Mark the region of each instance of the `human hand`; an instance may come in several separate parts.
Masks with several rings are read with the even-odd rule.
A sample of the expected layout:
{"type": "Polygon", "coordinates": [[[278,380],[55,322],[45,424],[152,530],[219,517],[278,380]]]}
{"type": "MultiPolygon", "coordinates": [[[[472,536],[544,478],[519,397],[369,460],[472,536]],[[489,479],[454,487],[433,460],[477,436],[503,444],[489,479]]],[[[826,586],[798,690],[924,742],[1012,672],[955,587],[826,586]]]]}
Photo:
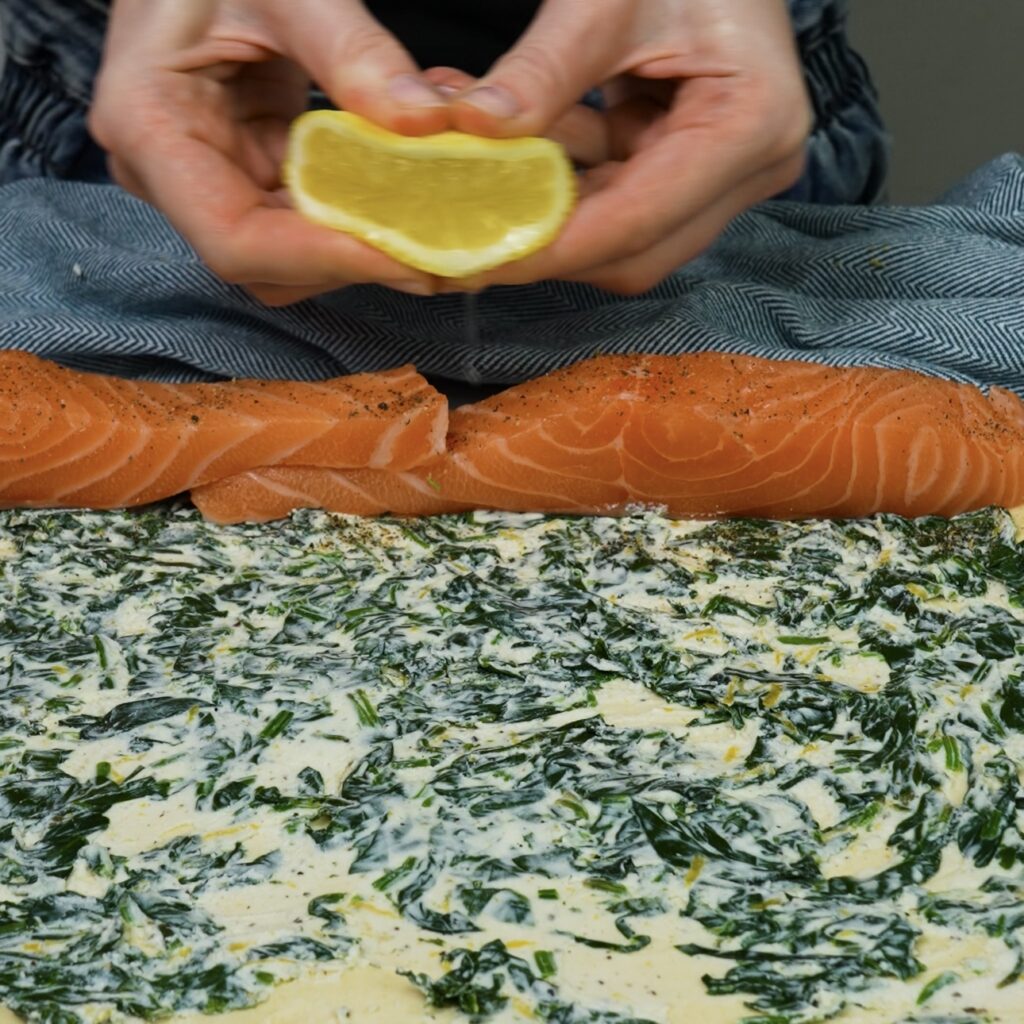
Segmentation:
{"type": "Polygon", "coordinates": [[[581,201],[560,236],[545,250],[466,282],[452,282],[443,290],[462,290],[494,284],[518,284],[553,278],[580,281],[629,295],[646,291],[709,245],[737,213],[785,189],[800,176],[812,117],[784,0],[546,0],[535,20],[516,46],[478,82],[450,98],[452,127],[489,137],[544,134],[592,87],[607,82],[603,140],[596,142],[589,122],[591,167],[581,178],[581,201]]]}
{"type": "Polygon", "coordinates": [[[309,223],[290,208],[279,178],[290,122],[306,109],[311,77],[336,104],[405,134],[427,134],[449,126],[445,99],[421,80],[410,56],[355,0],[143,0],[115,0],[101,69],[90,116],[90,131],[110,155],[111,173],[121,185],[160,209],[219,277],[242,285],[267,304],[281,305],[352,283],[374,282],[417,294],[429,294],[436,288],[433,279],[344,234],[309,223]]]}

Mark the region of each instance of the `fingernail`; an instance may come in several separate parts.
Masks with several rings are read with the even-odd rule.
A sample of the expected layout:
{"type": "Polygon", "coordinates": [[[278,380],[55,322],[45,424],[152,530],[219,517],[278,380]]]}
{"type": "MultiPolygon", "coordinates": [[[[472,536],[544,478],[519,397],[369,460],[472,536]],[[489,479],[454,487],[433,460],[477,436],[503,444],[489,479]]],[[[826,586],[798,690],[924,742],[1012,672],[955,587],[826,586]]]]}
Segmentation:
{"type": "Polygon", "coordinates": [[[445,96],[451,96],[456,94],[461,91],[458,87],[447,84],[440,84],[435,87],[439,92],[445,96]]]}
{"type": "Polygon", "coordinates": [[[389,283],[388,286],[395,290],[411,295],[426,296],[433,294],[433,290],[429,284],[419,281],[400,281],[389,283]]]}
{"type": "Polygon", "coordinates": [[[419,108],[426,107],[436,107],[446,105],[446,100],[438,91],[414,75],[404,74],[391,79],[388,88],[389,96],[402,106],[419,108]]]}
{"type": "Polygon", "coordinates": [[[461,97],[461,102],[471,105],[488,114],[501,118],[512,118],[522,111],[519,102],[512,94],[503,88],[492,86],[484,86],[470,91],[461,97]]]}

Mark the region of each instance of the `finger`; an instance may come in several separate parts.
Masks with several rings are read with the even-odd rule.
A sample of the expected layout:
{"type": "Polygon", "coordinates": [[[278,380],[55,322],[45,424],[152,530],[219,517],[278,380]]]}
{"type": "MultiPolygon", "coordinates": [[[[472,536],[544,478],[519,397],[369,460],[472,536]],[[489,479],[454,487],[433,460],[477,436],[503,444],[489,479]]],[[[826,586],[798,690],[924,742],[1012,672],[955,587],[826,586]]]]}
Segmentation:
{"type": "Polygon", "coordinates": [[[742,207],[730,198],[714,205],[654,246],[640,254],[567,275],[563,279],[587,284],[612,292],[625,295],[638,295],[649,291],[683,265],[697,257],[713,244],[742,207]]]}
{"type": "Polygon", "coordinates": [[[595,167],[605,163],[611,155],[609,129],[605,116],[601,113],[583,105],[576,105],[547,130],[546,136],[562,145],[574,163],[583,167],[595,167]]]}
{"type": "Polygon", "coordinates": [[[683,265],[696,258],[712,245],[734,218],[744,210],[778,191],[780,181],[785,181],[792,174],[789,166],[769,168],[753,175],[739,187],[731,191],[652,247],[636,255],[589,268],[581,272],[566,275],[565,279],[585,283],[620,294],[637,295],[650,290],[683,265]]]}
{"type": "Polygon", "coordinates": [[[295,304],[336,289],[339,286],[326,284],[305,286],[287,286],[263,283],[243,285],[245,291],[262,304],[271,307],[281,307],[295,304]]]}
{"type": "MultiPolygon", "coordinates": [[[[303,286],[290,286],[262,283],[252,283],[243,286],[245,291],[262,304],[273,307],[292,305],[339,289],[349,285],[340,285],[335,281],[303,286]]],[[[418,291],[406,294],[419,295],[418,291]]],[[[397,291],[403,291],[403,289],[393,289],[397,291]]]]}
{"type": "Polygon", "coordinates": [[[246,284],[253,282],[305,287],[318,283],[341,285],[364,282],[386,283],[420,295],[433,293],[431,277],[407,267],[350,236],[309,223],[291,209],[267,205],[267,195],[223,153],[197,139],[179,136],[153,152],[144,166],[138,168],[146,197],[162,210],[217,275],[232,283],[246,284]]]}
{"type": "Polygon", "coordinates": [[[381,125],[406,134],[424,134],[441,131],[448,125],[447,99],[423,79],[416,64],[402,45],[355,0],[292,0],[287,4],[270,4],[272,24],[277,40],[288,55],[305,68],[337,106],[362,115],[381,125]]]}
{"type": "Polygon", "coordinates": [[[630,33],[631,5],[622,3],[597,3],[593,0],[542,4],[539,13],[516,45],[474,86],[453,99],[451,117],[456,128],[477,134],[495,136],[542,135],[590,90],[613,75],[630,33]]]}
{"type": "Polygon", "coordinates": [[[145,199],[144,190],[141,182],[126,163],[111,155],[107,160],[109,172],[115,183],[127,191],[139,198],[145,199]]]}

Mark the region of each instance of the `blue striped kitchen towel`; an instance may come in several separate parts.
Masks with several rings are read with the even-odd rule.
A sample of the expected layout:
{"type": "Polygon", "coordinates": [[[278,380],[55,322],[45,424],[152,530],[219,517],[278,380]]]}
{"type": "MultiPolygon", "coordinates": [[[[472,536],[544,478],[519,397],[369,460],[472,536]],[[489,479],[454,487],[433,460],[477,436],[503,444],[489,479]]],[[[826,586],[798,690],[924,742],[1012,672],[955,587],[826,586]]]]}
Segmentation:
{"type": "Polygon", "coordinates": [[[374,286],[354,287],[288,308],[268,309],[212,276],[157,212],[115,187],[28,179],[0,188],[0,347],[23,348],[77,367],[134,376],[188,380],[235,376],[315,378],[412,362],[430,376],[495,385],[516,382],[599,352],[641,351],[675,353],[709,349],[846,364],[910,367],[954,379],[1004,385],[1024,396],[1024,158],[1009,154],[984,167],[931,206],[822,207],[789,202],[768,203],[739,218],[712,250],[642,297],[622,298],[584,286],[553,282],[522,288],[492,288],[478,300],[479,340],[467,336],[462,297],[416,298],[374,286]]]}

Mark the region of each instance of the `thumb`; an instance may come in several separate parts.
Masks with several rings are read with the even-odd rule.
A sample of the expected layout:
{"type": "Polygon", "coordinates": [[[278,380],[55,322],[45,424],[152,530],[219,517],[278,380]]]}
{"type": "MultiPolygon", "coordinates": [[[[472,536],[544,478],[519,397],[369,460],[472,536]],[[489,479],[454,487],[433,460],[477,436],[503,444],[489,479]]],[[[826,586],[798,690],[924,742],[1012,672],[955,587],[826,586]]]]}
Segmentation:
{"type": "Polygon", "coordinates": [[[474,86],[452,99],[452,125],[462,131],[491,136],[542,135],[589,91],[610,77],[621,59],[630,34],[630,2],[603,2],[599,0],[547,0],[521,39],[474,86]]]}
{"type": "Polygon", "coordinates": [[[385,127],[408,134],[423,134],[440,131],[448,126],[447,98],[424,78],[407,50],[356,0],[291,0],[288,5],[269,3],[274,33],[283,52],[307,71],[332,102],[340,108],[357,113],[385,127]]]}

